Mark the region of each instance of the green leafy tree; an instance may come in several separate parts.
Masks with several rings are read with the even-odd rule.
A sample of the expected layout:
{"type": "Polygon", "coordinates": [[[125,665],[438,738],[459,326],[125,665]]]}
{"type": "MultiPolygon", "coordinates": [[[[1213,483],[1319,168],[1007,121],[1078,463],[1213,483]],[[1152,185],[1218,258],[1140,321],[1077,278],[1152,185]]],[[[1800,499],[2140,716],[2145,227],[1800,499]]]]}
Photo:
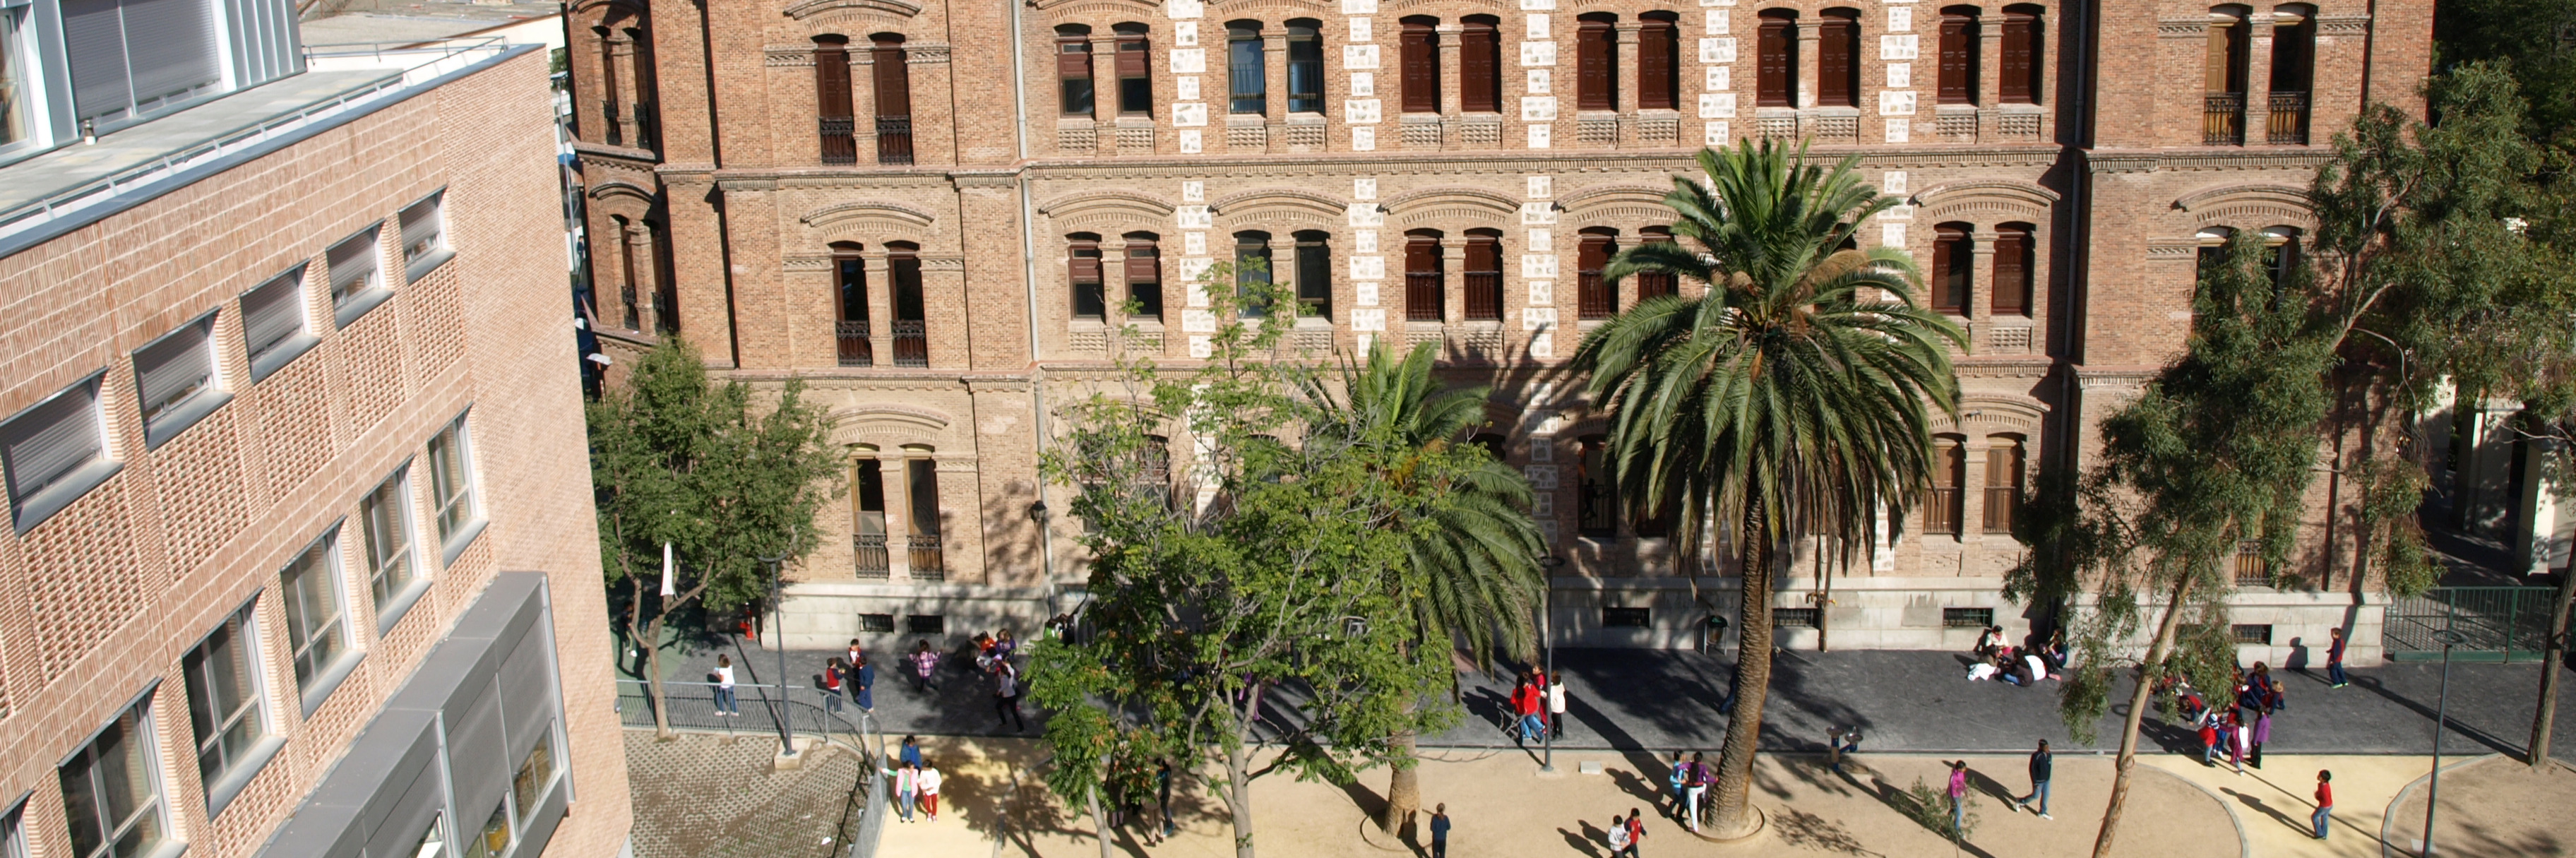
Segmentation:
{"type": "MultiPolygon", "coordinates": [[[[1432,492],[1422,518],[1392,522],[1406,536],[1409,563],[1419,574],[1418,587],[1404,592],[1423,638],[1409,646],[1428,660],[1462,645],[1480,665],[1499,647],[1523,659],[1534,658],[1535,638],[1530,620],[1546,585],[1536,560],[1546,547],[1529,510],[1533,495],[1525,477],[1478,446],[1458,443],[1468,431],[1483,424],[1490,387],[1446,388],[1433,377],[1435,344],[1422,343],[1400,360],[1383,343],[1371,349],[1364,364],[1345,364],[1334,386],[1321,377],[1306,379],[1306,399],[1320,405],[1332,418],[1317,425],[1335,441],[1389,444],[1390,480],[1413,481],[1422,456],[1452,459],[1436,471],[1455,481],[1445,486],[1406,486],[1432,492]]],[[[1396,735],[1387,801],[1378,824],[1392,835],[1419,810],[1420,794],[1413,732],[1396,735]]]]}
{"type": "Polygon", "coordinates": [[[697,604],[722,612],[760,600],[768,584],[759,557],[789,555],[818,543],[816,515],[835,493],[831,481],[842,465],[829,446],[826,412],[802,399],[802,381],[791,380],[768,408],[758,408],[749,387],[738,382],[712,383],[695,348],[673,336],[642,356],[625,386],[608,389],[586,409],[603,564],[613,600],[626,588],[626,637],[647,649],[647,675],[658,732],[669,736],[661,661],[665,628],[673,613],[697,604]],[[675,552],[674,596],[659,596],[664,545],[675,552]]]}
{"type": "Polygon", "coordinates": [[[1603,272],[1612,282],[1639,272],[1671,273],[1710,285],[1703,296],[1652,298],[1606,322],[1583,340],[1573,360],[1599,407],[1608,410],[1611,469],[1626,504],[1640,510],[1678,509],[1680,546],[1696,545],[1704,521],[1722,529],[1742,571],[1738,692],[1721,757],[1713,827],[1720,837],[1738,834],[1754,825],[1747,798],[1771,667],[1773,583],[1800,532],[1831,536],[1848,550],[1877,543],[1880,512],[1899,519],[1931,475],[1930,421],[1933,411],[1955,411],[1958,390],[1949,351],[1967,347],[1963,330],[1915,303],[1917,271],[1900,248],[1839,249],[1862,222],[1897,202],[1859,180],[1851,157],[1829,168],[1767,141],[1698,155],[1707,185],[1678,177],[1664,202],[1676,212],[1675,243],[1643,244],[1618,253],[1603,272]]]}
{"type": "MultiPolygon", "coordinates": [[[[1275,311],[1257,320],[1232,319],[1211,337],[1209,362],[1168,375],[1152,363],[1130,364],[1117,394],[1107,391],[1068,410],[1067,430],[1041,462],[1047,477],[1077,488],[1071,511],[1086,522],[1090,587],[1078,633],[1036,651],[1029,674],[1031,695],[1053,713],[1045,738],[1058,757],[1048,785],[1068,801],[1094,802],[1118,769],[1117,746],[1166,750],[1191,770],[1206,763],[1221,767],[1239,858],[1254,855],[1252,784],[1273,772],[1348,784],[1358,768],[1391,760],[1391,736],[1441,727],[1440,713],[1412,706],[1444,673],[1446,665],[1410,657],[1406,644],[1420,638],[1405,591],[1420,585],[1400,523],[1424,517],[1421,493],[1385,479],[1394,445],[1312,430],[1297,445],[1284,442],[1330,417],[1296,394],[1313,367],[1272,356],[1292,319],[1275,311]]],[[[1293,299],[1257,276],[1241,282],[1243,304],[1293,308],[1293,299]]],[[[1418,463],[1417,484],[1436,485],[1454,460],[1432,456],[1418,463]]],[[[1209,289],[1219,317],[1233,317],[1237,296],[1209,289]]]]}

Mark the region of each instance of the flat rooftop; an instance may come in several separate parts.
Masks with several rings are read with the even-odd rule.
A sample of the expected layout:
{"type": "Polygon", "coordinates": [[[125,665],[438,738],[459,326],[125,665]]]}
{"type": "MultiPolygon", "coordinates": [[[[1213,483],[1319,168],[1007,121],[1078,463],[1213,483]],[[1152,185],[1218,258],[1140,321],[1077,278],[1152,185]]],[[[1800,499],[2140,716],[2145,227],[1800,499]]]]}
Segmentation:
{"type": "Polygon", "coordinates": [[[336,46],[363,44],[415,44],[459,37],[561,15],[564,6],[554,2],[512,2],[490,3],[456,2],[386,2],[367,9],[353,8],[332,16],[299,23],[301,42],[309,48],[328,50],[336,46]]]}

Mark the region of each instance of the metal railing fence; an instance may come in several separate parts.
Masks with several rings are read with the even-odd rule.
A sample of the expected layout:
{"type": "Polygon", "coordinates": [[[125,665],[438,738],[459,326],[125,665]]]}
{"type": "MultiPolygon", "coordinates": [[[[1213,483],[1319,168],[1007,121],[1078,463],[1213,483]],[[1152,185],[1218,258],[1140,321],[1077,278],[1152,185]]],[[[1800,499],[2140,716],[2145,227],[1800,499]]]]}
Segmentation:
{"type": "MultiPolygon", "coordinates": [[[[848,844],[845,858],[874,858],[887,816],[891,815],[891,786],[883,772],[888,760],[885,738],[874,722],[841,694],[817,688],[738,682],[734,688],[736,716],[723,714],[714,683],[665,680],[663,686],[668,723],[676,730],[758,738],[777,736],[783,719],[791,736],[813,736],[859,753],[863,772],[850,800],[856,812],[845,811],[835,841],[848,844]]],[[[642,680],[618,679],[616,708],[625,727],[650,729],[656,727],[650,685],[642,680]]]]}

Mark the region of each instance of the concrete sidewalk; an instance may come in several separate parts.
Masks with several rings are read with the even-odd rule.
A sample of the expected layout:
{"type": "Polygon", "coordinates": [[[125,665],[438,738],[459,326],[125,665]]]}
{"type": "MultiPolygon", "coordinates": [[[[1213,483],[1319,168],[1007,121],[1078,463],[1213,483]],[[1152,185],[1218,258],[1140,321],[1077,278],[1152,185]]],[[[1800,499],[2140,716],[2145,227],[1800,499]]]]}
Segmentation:
{"type": "MultiPolygon", "coordinates": [[[[1864,751],[2018,752],[2045,737],[2064,753],[2115,750],[2127,694],[2119,691],[2089,744],[2072,741],[2057,713],[2057,682],[2031,688],[1965,680],[1964,653],[1865,650],[1828,652],[1793,651],[1777,654],[1764,732],[1768,750],[1819,750],[1829,727],[1858,725],[1865,733],[1864,751]]],[[[1631,649],[1560,649],[1554,664],[1567,678],[1570,702],[1566,736],[1557,744],[1563,749],[1714,749],[1721,743],[1726,719],[1716,711],[1732,672],[1730,660],[1696,653],[1631,649]]],[[[2440,681],[2439,664],[2396,664],[2352,671],[2351,687],[2327,688],[2321,674],[2281,673],[2289,705],[2276,719],[2269,753],[2410,754],[2429,752],[2440,681]]],[[[932,735],[998,735],[990,681],[975,674],[967,657],[952,654],[941,666],[936,690],[916,691],[909,672],[892,669],[887,653],[870,653],[879,668],[875,709],[886,732],[932,735]]],[[[2454,753],[2520,753],[2536,700],[2537,664],[2459,664],[2452,667],[2446,746],[2454,753]]],[[[1462,676],[1466,715],[1456,727],[1423,741],[1426,746],[1507,750],[1516,744],[1501,729],[1509,688],[1481,674],[1462,676]]],[[[2197,737],[2148,713],[2145,748],[2197,753],[2197,737]]],[[[716,652],[664,653],[671,679],[696,680],[710,672],[716,652]]],[[[731,650],[746,682],[763,681],[776,670],[776,653],[747,646],[731,650]]],[[[838,651],[790,651],[791,684],[819,686],[821,666],[838,651]]],[[[2563,715],[2555,756],[2576,762],[2576,716],[2563,715]]],[[[2576,712],[2576,675],[2561,684],[2560,712],[2576,712]]],[[[1033,737],[1044,715],[1024,705],[1033,737]]]]}

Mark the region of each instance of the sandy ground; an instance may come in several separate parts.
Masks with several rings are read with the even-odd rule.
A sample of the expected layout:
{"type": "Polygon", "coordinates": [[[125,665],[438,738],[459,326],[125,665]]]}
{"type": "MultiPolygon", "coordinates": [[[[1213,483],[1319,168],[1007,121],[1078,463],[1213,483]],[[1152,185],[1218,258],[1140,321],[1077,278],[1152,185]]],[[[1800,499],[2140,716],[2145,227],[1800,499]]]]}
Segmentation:
{"type": "MultiPolygon", "coordinates": [[[[1821,758],[1765,756],[1757,769],[1754,802],[1769,814],[1769,830],[1748,843],[1720,844],[1695,839],[1656,809],[1659,784],[1638,773],[1653,761],[1603,752],[1558,755],[1559,774],[1543,775],[1529,757],[1518,753],[1434,752],[1420,771],[1424,802],[1449,804],[1454,824],[1450,854],[1461,856],[1607,856],[1603,826],[1611,815],[1645,807],[1651,822],[1642,852],[1667,855],[1781,855],[1918,856],[1952,852],[1949,841],[1900,814],[1898,793],[1920,776],[1926,784],[1942,784],[1946,758],[1928,755],[1866,755],[1843,776],[1827,771],[1821,758]],[[1578,774],[1583,762],[1601,763],[1603,774],[1578,774]]],[[[909,856],[988,856],[1010,808],[1006,855],[1087,858],[1102,854],[1088,815],[1069,811],[1015,764],[1025,764],[1037,750],[1027,741],[940,739],[929,750],[947,778],[942,820],[889,825],[881,854],[909,856]]],[[[2111,764],[2099,757],[2057,757],[2051,821],[2010,808],[2007,793],[2028,790],[2023,757],[1969,757],[1976,829],[1957,854],[1995,858],[2087,854],[2110,787],[2111,764]]],[[[1255,845],[1276,855],[1384,858],[1415,850],[1373,847],[1360,833],[1387,780],[1381,769],[1349,788],[1268,778],[1255,784],[1255,845]]],[[[2139,821],[2114,854],[2142,858],[2234,858],[2241,854],[2236,825],[2216,798],[2158,769],[2143,767],[2130,795],[2129,819],[2139,821]]],[[[1231,830],[1224,806],[1202,790],[1175,799],[1183,831],[1162,846],[1145,846],[1146,822],[1133,823],[1111,837],[1112,856],[1231,857],[1231,830]]]]}
{"type": "MultiPolygon", "coordinates": [[[[2454,768],[2446,764],[2440,783],[2434,847],[2438,856],[2576,856],[2576,770],[2561,761],[2538,771],[2511,757],[2491,756],[2454,768]]],[[[2419,849],[2428,792],[2421,784],[2391,811],[2396,820],[2389,835],[2402,851],[2419,849]]]]}

